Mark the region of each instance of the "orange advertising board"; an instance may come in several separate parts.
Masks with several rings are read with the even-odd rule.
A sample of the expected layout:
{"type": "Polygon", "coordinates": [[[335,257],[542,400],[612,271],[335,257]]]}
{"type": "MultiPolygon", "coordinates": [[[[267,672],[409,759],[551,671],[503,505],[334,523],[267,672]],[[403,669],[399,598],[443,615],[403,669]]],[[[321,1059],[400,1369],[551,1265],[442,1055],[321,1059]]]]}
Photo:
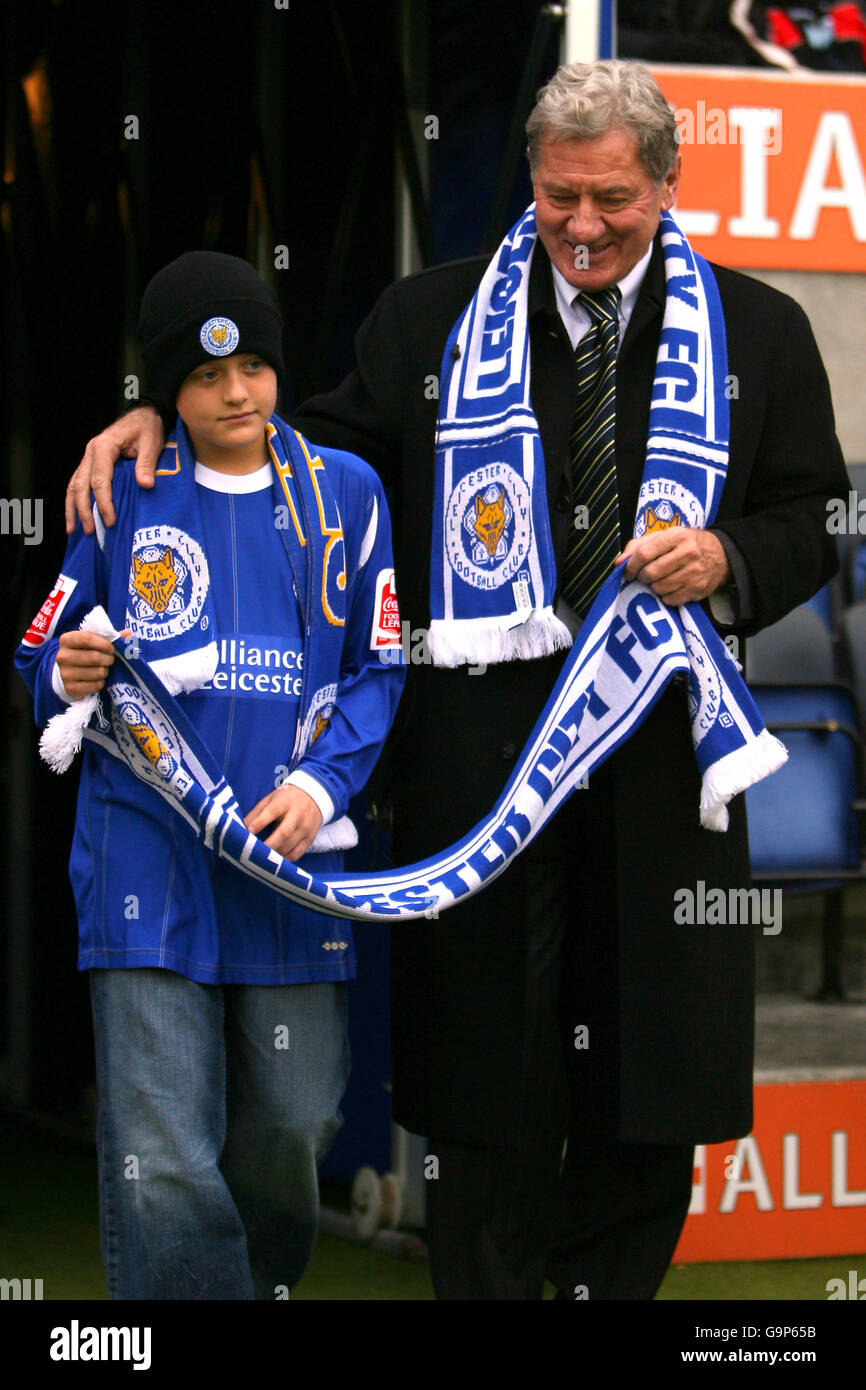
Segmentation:
{"type": "Polygon", "coordinates": [[[709,259],[731,267],[866,272],[866,77],[760,73],[737,69],[652,66],[652,70],[676,116],[684,168],[674,215],[696,250],[709,259]]]}
{"type": "Polygon", "coordinates": [[[696,1148],[692,1201],[686,1223],[674,1256],[674,1262],[772,1259],[823,1255],[866,1254],[866,1079],[781,1083],[755,1086],[754,1130],[746,1138],[696,1148]]]}

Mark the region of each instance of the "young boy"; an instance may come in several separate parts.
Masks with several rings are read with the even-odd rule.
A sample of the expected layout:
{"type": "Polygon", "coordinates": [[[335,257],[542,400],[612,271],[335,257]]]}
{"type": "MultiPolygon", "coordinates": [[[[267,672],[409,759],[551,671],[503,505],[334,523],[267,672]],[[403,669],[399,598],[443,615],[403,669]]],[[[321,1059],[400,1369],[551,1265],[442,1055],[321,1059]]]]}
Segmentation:
{"type": "MultiPolygon", "coordinates": [[[[250,265],[232,256],[193,251],[160,270],[144,292],[139,328],[146,365],[158,392],[177,403],[178,423],[162,454],[153,491],[141,491],[126,460],[115,486],[117,524],[70,537],[59,580],[19,647],[15,662],[33,695],[38,725],[103,686],[115,657],[109,640],[78,628],[84,616],[99,603],[176,697],[234,788],[246,825],[276,851],[316,873],[342,868],[341,850],[357,840],[345,807],[369,777],[393,718],[405,675],[401,665],[380,660],[382,643],[400,643],[394,621],[390,522],[381,484],[357,456],[310,446],[273,413],[282,361],[282,327],[276,301],[250,265]]],[[[286,1297],[305,1269],[318,1227],[317,1167],[341,1123],[338,1107],[347,1080],[346,983],[356,972],[349,924],[296,905],[212,855],[176,812],[93,737],[85,745],[70,869],[79,922],[79,969],[90,971],[97,1068],[100,1231],[110,1298],[237,1299],[286,1297]]]]}

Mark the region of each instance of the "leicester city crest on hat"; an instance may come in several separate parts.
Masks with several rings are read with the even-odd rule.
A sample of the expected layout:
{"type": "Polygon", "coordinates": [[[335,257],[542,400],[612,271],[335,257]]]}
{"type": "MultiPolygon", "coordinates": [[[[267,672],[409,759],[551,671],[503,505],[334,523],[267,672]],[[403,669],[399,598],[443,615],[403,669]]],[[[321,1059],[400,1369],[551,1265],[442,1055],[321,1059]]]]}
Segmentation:
{"type": "Polygon", "coordinates": [[[203,348],[210,354],[216,356],[225,356],[235,352],[239,342],[239,331],[236,324],[230,318],[219,316],[208,319],[202,326],[200,333],[200,340],[203,348]]]}

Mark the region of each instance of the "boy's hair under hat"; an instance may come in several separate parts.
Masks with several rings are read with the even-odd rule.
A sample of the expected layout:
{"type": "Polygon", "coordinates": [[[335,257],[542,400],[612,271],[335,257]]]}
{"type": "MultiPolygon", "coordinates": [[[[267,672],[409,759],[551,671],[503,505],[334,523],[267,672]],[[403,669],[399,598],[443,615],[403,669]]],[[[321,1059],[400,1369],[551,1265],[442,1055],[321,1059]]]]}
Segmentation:
{"type": "Polygon", "coordinates": [[[143,347],[143,359],[152,384],[173,408],[184,378],[209,357],[219,359],[238,352],[259,354],[275,371],[279,382],[284,374],[282,351],[282,320],[275,296],[247,260],[213,251],[194,251],[183,254],[156,273],[143,293],[137,332],[143,347]]]}

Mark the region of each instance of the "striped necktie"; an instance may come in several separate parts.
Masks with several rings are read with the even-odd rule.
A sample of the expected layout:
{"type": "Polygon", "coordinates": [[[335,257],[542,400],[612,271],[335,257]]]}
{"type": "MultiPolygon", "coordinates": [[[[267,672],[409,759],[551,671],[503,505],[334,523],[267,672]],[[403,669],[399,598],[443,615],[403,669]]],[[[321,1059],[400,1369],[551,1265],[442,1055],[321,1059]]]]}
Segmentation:
{"type": "Polygon", "coordinates": [[[621,294],[618,287],[591,293],[581,293],[580,300],[592,319],[591,327],[578,344],[575,353],[578,380],[575,412],[570,436],[573,507],[585,506],[588,514],[573,513],[572,528],[561,576],[561,594],[577,615],[584,618],[620,550],[618,504],[614,448],[615,432],[615,371],[619,332],[618,310],[621,294]],[[586,524],[579,529],[573,523],[587,515],[586,524]]]}

